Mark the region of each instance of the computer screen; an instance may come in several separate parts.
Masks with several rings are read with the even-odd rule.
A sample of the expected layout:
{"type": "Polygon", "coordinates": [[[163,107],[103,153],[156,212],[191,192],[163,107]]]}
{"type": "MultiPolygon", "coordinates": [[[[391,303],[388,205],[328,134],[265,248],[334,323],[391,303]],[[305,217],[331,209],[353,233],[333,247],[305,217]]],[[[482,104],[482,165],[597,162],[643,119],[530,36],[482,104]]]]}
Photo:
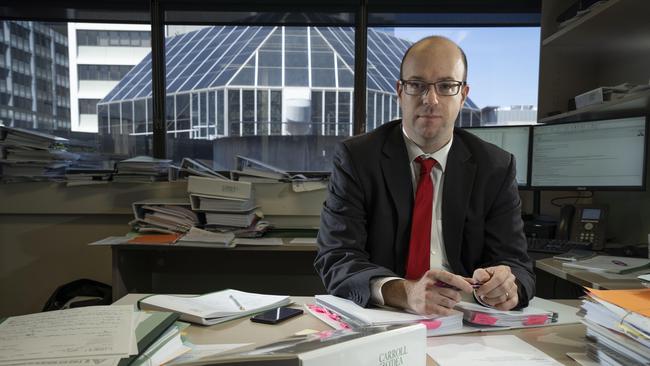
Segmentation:
{"type": "Polygon", "coordinates": [[[515,156],[516,166],[516,180],[520,186],[528,186],[529,145],[530,137],[530,126],[488,126],[482,127],[463,128],[485,141],[489,142],[509,152],[515,156]]]}
{"type": "Polygon", "coordinates": [[[645,189],[645,162],[648,126],[646,116],[629,118],[607,119],[579,122],[533,126],[532,151],[531,182],[532,188],[559,189],[587,189],[636,190],[645,189]]]}

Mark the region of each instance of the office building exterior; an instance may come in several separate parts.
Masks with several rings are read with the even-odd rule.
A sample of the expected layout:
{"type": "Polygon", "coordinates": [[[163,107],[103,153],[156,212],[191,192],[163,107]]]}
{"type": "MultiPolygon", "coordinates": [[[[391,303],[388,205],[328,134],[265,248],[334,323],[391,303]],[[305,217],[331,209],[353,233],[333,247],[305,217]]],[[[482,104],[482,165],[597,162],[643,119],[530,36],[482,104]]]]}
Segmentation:
{"type": "Polygon", "coordinates": [[[1,21],[0,26],[0,120],[2,125],[53,132],[70,130],[70,97],[68,48],[68,40],[65,27],[43,23],[27,21],[1,21]]]}
{"type": "Polygon", "coordinates": [[[68,46],[70,58],[70,105],[72,130],[86,132],[98,132],[96,104],[107,95],[130,70],[133,66],[137,64],[151,51],[150,38],[150,26],[144,25],[97,23],[68,23],[68,46]]]}
{"type": "MultiPolygon", "coordinates": [[[[178,138],[205,139],[238,136],[301,135],[348,136],[352,134],[354,70],[354,28],[330,27],[296,27],[214,26],[166,38],[166,112],[167,132],[178,138]]],[[[149,55],[142,62],[135,66],[98,105],[100,134],[121,135],[152,135],[151,64],[149,55]]],[[[371,130],[401,115],[395,89],[401,58],[411,43],[386,33],[368,29],[367,103],[367,130],[371,130]]],[[[480,122],[480,109],[468,100],[459,119],[480,122]]]]}

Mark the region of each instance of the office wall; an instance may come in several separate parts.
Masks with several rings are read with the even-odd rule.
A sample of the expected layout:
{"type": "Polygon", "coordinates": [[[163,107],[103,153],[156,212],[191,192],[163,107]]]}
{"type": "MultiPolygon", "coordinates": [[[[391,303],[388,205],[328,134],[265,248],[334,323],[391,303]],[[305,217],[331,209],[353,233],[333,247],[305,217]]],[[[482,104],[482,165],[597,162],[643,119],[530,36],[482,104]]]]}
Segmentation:
{"type": "Polygon", "coordinates": [[[40,311],[51,294],[58,286],[80,278],[88,278],[111,284],[111,252],[109,247],[88,247],[88,243],[109,236],[123,235],[130,230],[128,223],[132,218],[131,203],[138,200],[160,197],[185,197],[186,183],[132,184],[115,184],[95,186],[67,187],[60,183],[0,184],[0,317],[4,316],[24,314],[40,311]]]}

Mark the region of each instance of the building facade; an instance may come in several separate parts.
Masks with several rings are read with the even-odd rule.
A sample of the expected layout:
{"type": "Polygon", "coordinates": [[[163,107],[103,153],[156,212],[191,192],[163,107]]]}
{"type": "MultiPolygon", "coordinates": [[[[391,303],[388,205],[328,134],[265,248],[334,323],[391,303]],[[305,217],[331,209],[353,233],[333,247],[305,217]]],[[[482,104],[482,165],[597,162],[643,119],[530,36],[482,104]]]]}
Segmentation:
{"type": "Polygon", "coordinates": [[[0,120],[3,125],[54,132],[70,130],[70,93],[68,48],[68,40],[65,27],[43,23],[27,21],[1,21],[0,26],[0,120]]]}

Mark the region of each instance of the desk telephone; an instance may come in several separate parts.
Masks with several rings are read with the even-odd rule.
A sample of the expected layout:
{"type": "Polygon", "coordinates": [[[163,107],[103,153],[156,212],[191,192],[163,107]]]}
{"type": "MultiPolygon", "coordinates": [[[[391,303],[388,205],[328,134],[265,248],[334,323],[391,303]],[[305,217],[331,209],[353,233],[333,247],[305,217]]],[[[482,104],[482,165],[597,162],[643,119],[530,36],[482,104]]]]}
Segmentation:
{"type": "Polygon", "coordinates": [[[557,239],[591,243],[591,249],[596,251],[603,250],[605,242],[605,222],[607,211],[607,207],[600,205],[563,205],[560,214],[560,219],[556,233],[557,239]]]}

